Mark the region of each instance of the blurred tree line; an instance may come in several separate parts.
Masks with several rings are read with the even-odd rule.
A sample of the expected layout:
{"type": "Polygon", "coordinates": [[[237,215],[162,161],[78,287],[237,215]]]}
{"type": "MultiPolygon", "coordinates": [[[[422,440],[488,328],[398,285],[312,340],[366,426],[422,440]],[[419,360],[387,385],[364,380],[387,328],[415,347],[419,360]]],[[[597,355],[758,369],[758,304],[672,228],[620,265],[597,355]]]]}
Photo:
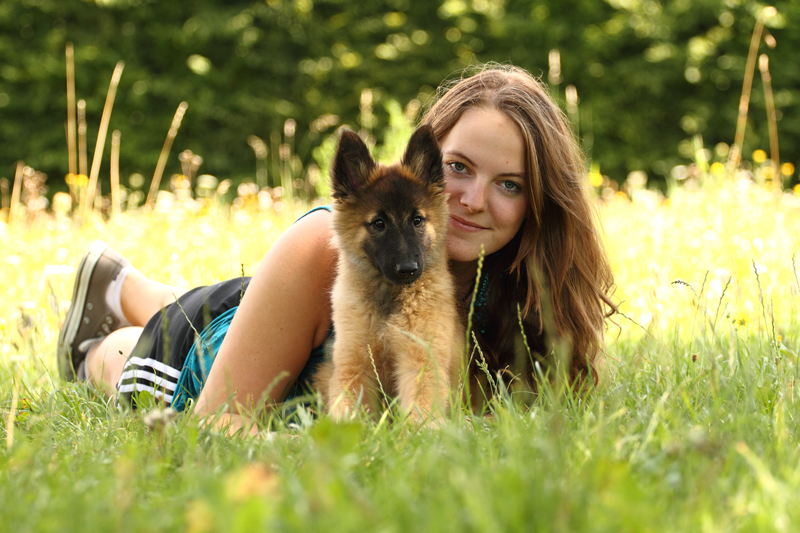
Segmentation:
{"type": "MultiPolygon", "coordinates": [[[[465,66],[485,61],[510,62],[541,76],[568,112],[592,164],[614,179],[623,180],[629,171],[643,170],[652,177],[667,176],[672,166],[692,159],[698,133],[719,158],[733,138],[751,32],[764,4],[749,0],[430,0],[293,0],[168,2],[152,0],[4,0],[0,5],[0,176],[10,176],[18,158],[49,175],[51,192],[67,173],[65,43],[74,43],[77,98],[85,99],[90,162],[113,67],[121,59],[125,64],[109,129],[121,131],[121,172],[123,185],[134,172],[151,177],[173,115],[181,100],[189,105],[164,175],[182,172],[176,153],[187,148],[204,157],[202,172],[236,180],[256,178],[258,159],[278,151],[290,136],[292,154],[303,167],[312,159],[312,150],[342,123],[380,138],[389,118],[386,102],[397,101],[411,114],[427,103],[443,79],[458,75],[465,66]]],[[[778,14],[765,21],[768,46],[762,42],[760,51],[769,55],[783,161],[797,162],[800,155],[800,115],[789,112],[800,98],[800,64],[795,57],[800,45],[800,3],[793,1],[776,2],[778,14]]],[[[759,148],[769,151],[764,94],[756,72],[743,156],[759,148]]],[[[106,145],[101,176],[108,177],[110,140],[106,145]]]]}

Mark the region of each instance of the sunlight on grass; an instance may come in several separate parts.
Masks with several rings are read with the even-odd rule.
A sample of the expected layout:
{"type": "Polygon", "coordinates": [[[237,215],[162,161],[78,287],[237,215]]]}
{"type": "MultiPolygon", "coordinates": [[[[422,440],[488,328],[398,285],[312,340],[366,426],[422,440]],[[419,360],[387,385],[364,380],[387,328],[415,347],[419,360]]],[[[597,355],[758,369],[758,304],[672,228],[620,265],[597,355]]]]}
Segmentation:
{"type": "Polygon", "coordinates": [[[5,285],[0,302],[0,410],[3,414],[0,495],[0,530],[110,530],[245,531],[253,528],[290,530],[657,531],[789,531],[799,512],[790,502],[800,489],[796,387],[798,372],[798,292],[800,197],[745,180],[722,182],[709,175],[704,185],[674,187],[665,199],[660,193],[636,187],[596,200],[617,282],[621,313],[607,329],[607,363],[600,389],[580,399],[544,392],[530,409],[522,409],[508,393],[492,404],[493,417],[457,418],[440,430],[419,430],[408,422],[376,426],[364,421],[337,426],[325,418],[314,421],[302,408],[289,417],[274,413],[262,438],[231,439],[200,427],[188,416],[150,430],[139,415],[120,412],[83,385],[58,383],[54,354],[59,325],[67,306],[77,262],[93,239],[105,239],[147,274],[167,283],[189,287],[251,273],[268,248],[306,207],[288,202],[281,214],[244,207],[231,216],[221,211],[125,212],[106,221],[92,217],[79,226],[64,217],[41,216],[30,224],[0,225],[0,277],[5,285]],[[12,413],[14,383],[20,386],[12,413]]]}

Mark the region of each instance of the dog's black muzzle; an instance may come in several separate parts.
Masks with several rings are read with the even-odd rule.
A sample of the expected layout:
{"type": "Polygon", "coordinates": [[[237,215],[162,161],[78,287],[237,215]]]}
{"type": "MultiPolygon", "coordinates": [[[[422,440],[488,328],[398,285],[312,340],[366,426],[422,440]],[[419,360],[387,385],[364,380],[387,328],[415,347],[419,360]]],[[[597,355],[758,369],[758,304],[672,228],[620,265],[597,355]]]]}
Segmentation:
{"type": "Polygon", "coordinates": [[[411,284],[419,278],[423,270],[423,265],[421,260],[409,259],[400,259],[391,262],[383,268],[381,270],[384,277],[394,284],[404,285],[411,284]]]}

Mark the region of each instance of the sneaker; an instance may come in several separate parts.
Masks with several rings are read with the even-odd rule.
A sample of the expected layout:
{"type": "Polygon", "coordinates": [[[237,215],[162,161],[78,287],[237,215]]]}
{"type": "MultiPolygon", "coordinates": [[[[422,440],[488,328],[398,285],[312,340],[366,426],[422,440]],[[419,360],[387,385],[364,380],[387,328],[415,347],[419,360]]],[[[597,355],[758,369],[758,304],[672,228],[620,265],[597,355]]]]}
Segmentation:
{"type": "Polygon", "coordinates": [[[81,261],[77,271],[71,303],[59,335],[57,350],[58,367],[61,378],[67,381],[75,381],[76,373],[91,347],[120,326],[120,321],[106,304],[105,295],[110,283],[126,265],[130,264],[128,260],[112,249],[104,241],[96,240],[91,245],[81,261]]]}

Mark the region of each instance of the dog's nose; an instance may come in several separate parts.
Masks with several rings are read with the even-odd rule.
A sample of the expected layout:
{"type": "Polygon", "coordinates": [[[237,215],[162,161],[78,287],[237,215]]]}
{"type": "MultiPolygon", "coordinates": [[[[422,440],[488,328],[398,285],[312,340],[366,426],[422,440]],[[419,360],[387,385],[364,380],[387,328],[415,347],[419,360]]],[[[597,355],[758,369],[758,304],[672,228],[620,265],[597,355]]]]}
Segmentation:
{"type": "Polygon", "coordinates": [[[410,278],[417,274],[419,268],[417,261],[411,261],[407,262],[403,262],[396,265],[396,273],[402,278],[410,278]]]}

